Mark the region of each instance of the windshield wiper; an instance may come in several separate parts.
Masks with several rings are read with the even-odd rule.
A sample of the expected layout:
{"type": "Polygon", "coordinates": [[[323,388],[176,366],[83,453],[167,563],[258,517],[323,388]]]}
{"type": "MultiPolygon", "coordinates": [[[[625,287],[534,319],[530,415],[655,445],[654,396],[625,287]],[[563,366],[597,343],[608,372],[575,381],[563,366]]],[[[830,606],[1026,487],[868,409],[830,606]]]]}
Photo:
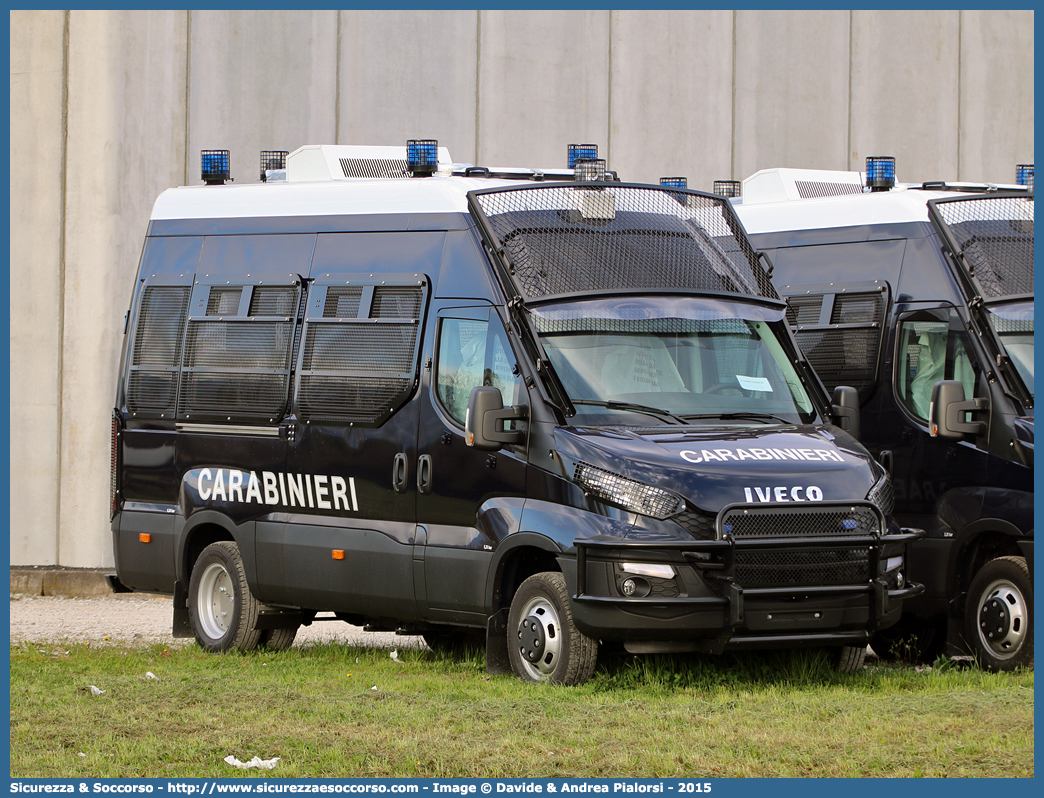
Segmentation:
{"type": "Polygon", "coordinates": [[[795,425],[795,422],[789,421],[779,416],[770,414],[749,412],[733,412],[729,413],[718,413],[687,415],[681,417],[686,421],[701,419],[721,419],[725,420],[740,419],[772,420],[788,425],[795,425]]]}
{"type": "Polygon", "coordinates": [[[660,418],[668,418],[680,424],[687,423],[685,419],[666,410],[649,406],[627,402],[592,400],[571,400],[574,405],[596,406],[614,410],[629,411],[637,412],[660,418]]]}

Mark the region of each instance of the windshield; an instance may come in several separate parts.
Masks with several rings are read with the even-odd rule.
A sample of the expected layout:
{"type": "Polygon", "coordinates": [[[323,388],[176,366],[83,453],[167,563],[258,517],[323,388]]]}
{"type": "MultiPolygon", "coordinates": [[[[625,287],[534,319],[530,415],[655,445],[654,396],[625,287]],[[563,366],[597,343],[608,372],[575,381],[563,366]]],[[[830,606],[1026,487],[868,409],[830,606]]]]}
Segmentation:
{"type": "Polygon", "coordinates": [[[770,323],[782,323],[783,311],[726,301],[675,297],[617,298],[550,304],[529,308],[544,347],[583,423],[630,424],[621,414],[641,417],[640,424],[692,422],[703,420],[735,419],[737,423],[806,423],[814,419],[816,410],[770,323]]]}
{"type": "Polygon", "coordinates": [[[1033,337],[1034,327],[1032,302],[1021,302],[990,307],[987,306],[989,320],[1030,395],[1034,396],[1034,348],[1033,337]]]}

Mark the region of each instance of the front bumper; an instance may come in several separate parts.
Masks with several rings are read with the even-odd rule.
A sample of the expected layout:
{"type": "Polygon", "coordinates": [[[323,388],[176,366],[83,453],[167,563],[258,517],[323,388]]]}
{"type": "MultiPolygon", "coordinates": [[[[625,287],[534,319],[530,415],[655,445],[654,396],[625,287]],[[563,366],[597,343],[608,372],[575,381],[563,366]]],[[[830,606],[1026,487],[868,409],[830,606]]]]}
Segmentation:
{"type": "MultiPolygon", "coordinates": [[[[925,591],[922,584],[898,584],[894,573],[883,574],[880,565],[886,559],[906,555],[906,544],[925,536],[922,530],[902,530],[899,534],[881,535],[884,521],[868,534],[815,535],[738,538],[722,532],[722,517],[728,508],[718,518],[718,540],[691,541],[582,539],[575,540],[576,558],[562,558],[563,571],[572,595],[574,622],[583,633],[599,639],[625,642],[629,651],[699,651],[808,645],[864,645],[876,630],[897,621],[904,601],[925,591]],[[656,585],[644,597],[625,596],[620,588],[622,561],[671,563],[677,575],[674,585],[656,585]]],[[[766,506],[758,511],[772,513],[766,506]]]]}

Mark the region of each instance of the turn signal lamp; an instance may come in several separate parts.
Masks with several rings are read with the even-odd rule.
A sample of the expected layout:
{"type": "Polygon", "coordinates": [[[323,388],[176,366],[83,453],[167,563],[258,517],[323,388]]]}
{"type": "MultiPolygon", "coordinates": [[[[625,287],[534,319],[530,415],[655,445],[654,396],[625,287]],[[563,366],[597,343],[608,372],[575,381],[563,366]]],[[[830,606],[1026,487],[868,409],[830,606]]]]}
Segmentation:
{"type": "Polygon", "coordinates": [[[139,541],[146,544],[151,542],[151,533],[139,533],[139,541]]]}
{"type": "Polygon", "coordinates": [[[201,179],[208,185],[222,185],[230,179],[230,150],[201,150],[201,179]]]}
{"type": "Polygon", "coordinates": [[[661,177],[659,180],[659,185],[665,187],[687,189],[687,177],[661,177]]]}
{"type": "Polygon", "coordinates": [[[737,198],[742,196],[742,184],[740,181],[728,180],[716,180],[713,184],[713,194],[727,198],[737,198]]]}
{"type": "Polygon", "coordinates": [[[433,175],[438,169],[438,140],[407,140],[407,162],[409,171],[416,177],[425,177],[433,175]]]}
{"type": "Polygon", "coordinates": [[[595,144],[569,144],[567,152],[567,167],[571,169],[575,168],[578,162],[583,161],[596,160],[598,157],[598,146],[595,144]]]}
{"type": "Polygon", "coordinates": [[[895,158],[885,156],[871,156],[866,158],[866,184],[873,192],[886,191],[894,187],[896,181],[895,170],[895,158]]]}
{"type": "Polygon", "coordinates": [[[262,150],[260,153],[260,180],[267,183],[267,171],[272,170],[279,170],[286,169],[286,159],[288,155],[288,151],[266,151],[262,150]]]}
{"type": "Polygon", "coordinates": [[[332,550],[332,559],[337,560],[345,560],[345,550],[332,550]]]}
{"type": "Polygon", "coordinates": [[[1016,168],[1016,182],[1018,185],[1025,186],[1032,192],[1034,188],[1034,164],[1019,164],[1016,168]]]}

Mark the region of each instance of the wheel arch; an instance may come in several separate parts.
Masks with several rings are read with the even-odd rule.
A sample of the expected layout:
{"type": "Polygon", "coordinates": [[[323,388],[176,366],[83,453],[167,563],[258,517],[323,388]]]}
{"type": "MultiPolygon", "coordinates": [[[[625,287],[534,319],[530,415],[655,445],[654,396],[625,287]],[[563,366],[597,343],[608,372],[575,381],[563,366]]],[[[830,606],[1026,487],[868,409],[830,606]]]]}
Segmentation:
{"type": "Polygon", "coordinates": [[[960,534],[960,545],[956,548],[949,572],[948,596],[958,596],[967,591],[977,572],[990,560],[1004,556],[1023,556],[1023,552],[1018,542],[1026,537],[1015,525],[1003,519],[991,518],[977,519],[965,527],[960,534]]]}
{"type": "Polygon", "coordinates": [[[184,585],[188,586],[194,565],[202,551],[212,543],[223,540],[234,542],[239,548],[249,582],[255,584],[255,572],[253,550],[244,545],[244,534],[227,516],[215,511],[199,511],[187,520],[180,536],[177,555],[177,578],[184,585]]]}
{"type": "Polygon", "coordinates": [[[509,607],[516,591],[523,581],[533,574],[544,571],[562,571],[557,560],[562,554],[562,548],[548,537],[538,533],[522,532],[513,535],[498,547],[487,580],[486,593],[490,616],[509,607]]]}

